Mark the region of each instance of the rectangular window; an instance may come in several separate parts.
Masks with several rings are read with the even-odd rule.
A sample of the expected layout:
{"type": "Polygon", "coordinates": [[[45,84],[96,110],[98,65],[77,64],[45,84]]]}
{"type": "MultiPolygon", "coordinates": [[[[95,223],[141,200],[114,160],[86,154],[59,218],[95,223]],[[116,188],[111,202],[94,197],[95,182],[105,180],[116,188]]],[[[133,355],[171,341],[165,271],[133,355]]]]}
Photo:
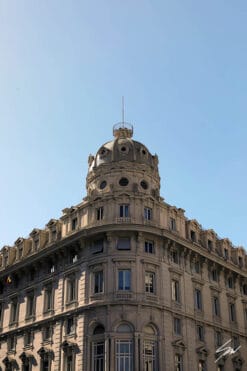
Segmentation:
{"type": "Polygon", "coordinates": [[[191,230],[190,233],[190,239],[194,242],[196,242],[196,235],[195,231],[191,230]]]}
{"type": "Polygon", "coordinates": [[[31,331],[27,331],[24,335],[24,346],[27,347],[32,345],[32,333],[31,331]]]}
{"type": "Polygon", "coordinates": [[[218,347],[222,345],[222,333],[220,331],[216,331],[215,334],[215,343],[216,347],[218,347]]]}
{"type": "Polygon", "coordinates": [[[50,371],[50,368],[49,363],[50,365],[49,359],[45,358],[43,359],[41,359],[41,371],[50,371]]]}
{"type": "Polygon", "coordinates": [[[200,261],[195,261],[194,265],[195,271],[198,275],[201,271],[201,268],[200,261]]]}
{"type": "Polygon", "coordinates": [[[132,340],[117,340],[116,343],[116,371],[133,371],[133,347],[132,340]]]}
{"type": "Polygon", "coordinates": [[[131,288],[131,271],[126,269],[127,270],[119,270],[118,273],[118,290],[130,290],[131,288]]]}
{"type": "Polygon", "coordinates": [[[130,238],[122,237],[117,239],[119,240],[118,241],[117,246],[118,250],[130,250],[131,246],[130,245],[130,238]]]}
{"type": "Polygon", "coordinates": [[[17,298],[13,298],[15,299],[12,299],[11,303],[10,318],[10,324],[17,323],[18,321],[19,311],[19,307],[17,298]]]}
{"type": "Polygon", "coordinates": [[[129,205],[127,205],[123,204],[125,205],[120,205],[119,212],[120,219],[121,218],[125,218],[129,217],[129,205]]]}
{"type": "Polygon", "coordinates": [[[76,287],[77,289],[76,280],[74,277],[68,277],[67,280],[67,303],[73,302],[73,301],[77,300],[77,292],[76,287]]]}
{"type": "Polygon", "coordinates": [[[7,341],[7,345],[8,351],[14,351],[16,346],[16,340],[15,336],[10,336],[7,341]]]}
{"type": "Polygon", "coordinates": [[[44,312],[47,312],[53,310],[53,289],[51,285],[49,285],[45,287],[44,292],[44,312]]]}
{"type": "Polygon", "coordinates": [[[201,290],[197,289],[195,289],[195,309],[200,310],[201,312],[202,308],[202,297],[201,290]]]}
{"type": "Polygon", "coordinates": [[[68,352],[70,353],[65,353],[64,356],[65,362],[64,360],[65,366],[65,367],[64,371],[73,371],[75,370],[74,365],[74,353],[68,352]]]}
{"type": "Polygon", "coordinates": [[[228,253],[228,249],[225,248],[224,251],[224,258],[227,259],[228,259],[229,254],[228,253]]]}
{"type": "Polygon", "coordinates": [[[174,327],[174,334],[177,335],[181,335],[181,319],[179,318],[174,318],[174,323],[173,321],[174,327]]]}
{"type": "Polygon", "coordinates": [[[228,288],[233,289],[234,283],[233,284],[233,279],[230,275],[230,278],[229,276],[227,280],[228,288]]]}
{"type": "Polygon", "coordinates": [[[173,249],[171,252],[171,259],[173,263],[178,264],[179,264],[179,256],[178,251],[173,249]]]}
{"type": "Polygon", "coordinates": [[[220,316],[220,312],[219,299],[217,296],[214,296],[213,299],[213,315],[216,316],[220,316]]]}
{"type": "Polygon", "coordinates": [[[178,354],[175,354],[175,371],[183,371],[183,359],[182,355],[178,354]]]}
{"type": "Polygon", "coordinates": [[[155,341],[149,340],[144,340],[144,370],[153,371],[157,370],[157,360],[156,349],[156,345],[155,341]]]}
{"type": "Polygon", "coordinates": [[[212,272],[212,280],[216,282],[218,281],[218,271],[215,269],[213,269],[212,272]]]}
{"type": "Polygon", "coordinates": [[[172,280],[172,300],[178,303],[180,302],[180,297],[179,282],[176,280],[172,280]]]}
{"type": "Polygon", "coordinates": [[[154,254],[154,245],[153,241],[145,241],[145,252],[150,254],[154,254]]]}
{"type": "Polygon", "coordinates": [[[35,297],[33,292],[29,292],[31,293],[28,293],[27,298],[26,317],[27,318],[31,317],[35,315],[35,297]]]}
{"type": "Polygon", "coordinates": [[[197,335],[197,339],[200,341],[204,341],[204,329],[202,325],[197,325],[196,327],[197,335]]]}
{"type": "Polygon", "coordinates": [[[176,231],[176,222],[175,218],[170,218],[170,228],[172,231],[176,231]]]}
{"type": "Polygon", "coordinates": [[[51,341],[52,335],[52,328],[49,324],[48,326],[44,327],[42,331],[43,341],[51,341]]]}
{"type": "Polygon", "coordinates": [[[92,254],[96,254],[103,253],[104,249],[104,240],[102,239],[98,239],[100,240],[96,240],[93,242],[92,253],[92,254]]]}
{"type": "Polygon", "coordinates": [[[103,206],[96,209],[96,216],[97,220],[102,220],[104,215],[104,210],[103,206]]]}
{"type": "Polygon", "coordinates": [[[211,251],[213,247],[213,241],[208,239],[208,249],[211,251]]]}
{"type": "Polygon", "coordinates": [[[78,223],[78,219],[76,218],[78,217],[74,218],[73,217],[71,227],[72,231],[77,229],[78,223]]]}
{"type": "Polygon", "coordinates": [[[3,305],[4,304],[0,303],[0,330],[1,332],[3,321],[3,305]]]}
{"type": "Polygon", "coordinates": [[[231,322],[235,322],[236,320],[236,314],[235,305],[234,303],[230,303],[229,306],[230,320],[231,322]]]}
{"type": "Polygon", "coordinates": [[[145,291],[148,293],[154,293],[155,291],[155,273],[153,272],[145,272],[145,291]]]}
{"type": "Polygon", "coordinates": [[[102,341],[97,342],[93,343],[93,371],[104,371],[104,363],[105,351],[104,342],[102,341]]]}
{"type": "Polygon", "coordinates": [[[145,207],[144,210],[144,219],[147,220],[151,220],[152,218],[152,210],[151,208],[145,207]]]}
{"type": "Polygon", "coordinates": [[[95,294],[100,293],[104,292],[103,291],[103,271],[98,271],[94,273],[94,292],[95,294]]]}
{"type": "Polygon", "coordinates": [[[68,318],[66,322],[66,335],[70,335],[75,333],[75,320],[72,316],[71,318],[68,318]]]}

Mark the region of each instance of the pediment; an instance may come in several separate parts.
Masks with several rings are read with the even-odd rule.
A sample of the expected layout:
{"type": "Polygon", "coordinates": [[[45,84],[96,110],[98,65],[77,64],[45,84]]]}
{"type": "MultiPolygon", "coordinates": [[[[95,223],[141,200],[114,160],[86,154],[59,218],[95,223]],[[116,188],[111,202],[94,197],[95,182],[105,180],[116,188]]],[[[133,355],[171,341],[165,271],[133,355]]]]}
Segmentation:
{"type": "Polygon", "coordinates": [[[183,350],[185,350],[186,347],[184,341],[180,339],[173,341],[172,344],[174,347],[181,348],[183,350]]]}

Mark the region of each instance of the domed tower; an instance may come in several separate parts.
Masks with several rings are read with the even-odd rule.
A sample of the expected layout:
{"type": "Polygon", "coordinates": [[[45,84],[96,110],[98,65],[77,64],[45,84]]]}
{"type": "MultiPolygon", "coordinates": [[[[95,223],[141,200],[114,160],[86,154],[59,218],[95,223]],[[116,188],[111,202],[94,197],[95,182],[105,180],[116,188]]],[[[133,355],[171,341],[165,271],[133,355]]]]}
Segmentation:
{"type": "Polygon", "coordinates": [[[133,133],[133,125],[125,123],[115,124],[113,128],[114,139],[102,145],[97,152],[95,156],[90,155],[88,159],[89,167],[86,186],[87,186],[87,195],[89,199],[105,195],[122,193],[124,189],[125,191],[149,195],[155,198],[159,198],[160,186],[160,179],[158,169],[158,158],[156,154],[152,155],[145,145],[132,139],[133,133]]]}

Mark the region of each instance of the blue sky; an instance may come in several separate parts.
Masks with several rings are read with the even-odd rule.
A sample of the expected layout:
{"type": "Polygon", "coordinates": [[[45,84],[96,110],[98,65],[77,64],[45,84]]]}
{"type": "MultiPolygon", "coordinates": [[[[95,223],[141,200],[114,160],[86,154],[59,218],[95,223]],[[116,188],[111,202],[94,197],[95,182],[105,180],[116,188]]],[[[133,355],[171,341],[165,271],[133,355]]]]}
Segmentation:
{"type": "Polygon", "coordinates": [[[88,153],[95,153],[99,146],[112,138],[112,125],[121,120],[121,96],[125,95],[126,109],[126,120],[134,125],[135,139],[144,142],[153,153],[158,153],[162,195],[168,203],[184,208],[188,218],[195,218],[205,228],[213,228],[220,237],[228,237],[234,244],[247,246],[246,210],[247,206],[246,140],[247,94],[247,1],[219,0],[215,1],[169,0],[84,1],[68,0],[1,0],[0,5],[0,161],[1,171],[0,194],[0,246],[13,244],[19,236],[27,237],[33,228],[43,228],[50,219],[61,217],[61,209],[79,203],[85,195],[88,153]]]}

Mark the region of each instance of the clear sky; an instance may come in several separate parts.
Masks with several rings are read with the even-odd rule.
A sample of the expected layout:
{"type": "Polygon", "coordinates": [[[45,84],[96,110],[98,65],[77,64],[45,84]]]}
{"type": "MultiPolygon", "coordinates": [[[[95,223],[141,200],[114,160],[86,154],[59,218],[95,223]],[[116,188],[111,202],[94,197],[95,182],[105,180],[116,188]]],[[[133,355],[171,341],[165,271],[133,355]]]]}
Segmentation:
{"type": "Polygon", "coordinates": [[[88,154],[96,152],[100,145],[112,138],[112,125],[121,120],[121,96],[125,95],[126,109],[126,120],[134,125],[134,139],[143,142],[151,151],[159,155],[159,167],[162,180],[161,194],[168,203],[185,209],[188,218],[196,218],[204,229],[213,228],[221,238],[228,237],[234,244],[247,246],[247,173],[246,169],[247,109],[247,0],[210,0],[206,1],[186,0],[89,0],[0,0],[0,246],[13,244],[18,237],[26,237],[35,228],[43,228],[51,218],[60,218],[62,209],[79,203],[85,195],[85,182],[88,154]]]}

